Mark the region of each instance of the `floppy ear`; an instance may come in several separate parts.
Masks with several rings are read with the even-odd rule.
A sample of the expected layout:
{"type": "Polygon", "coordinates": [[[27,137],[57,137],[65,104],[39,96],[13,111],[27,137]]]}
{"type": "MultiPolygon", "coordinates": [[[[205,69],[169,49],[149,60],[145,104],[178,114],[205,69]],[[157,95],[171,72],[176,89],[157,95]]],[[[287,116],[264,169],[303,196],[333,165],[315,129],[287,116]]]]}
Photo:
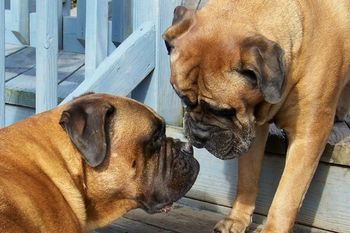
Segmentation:
{"type": "Polygon", "coordinates": [[[257,83],[263,95],[265,100],[270,103],[274,104],[278,103],[281,99],[282,92],[282,88],[285,78],[285,72],[284,68],[283,59],[284,52],[280,46],[276,43],[262,36],[258,35],[259,36],[255,36],[247,38],[242,42],[241,49],[242,72],[252,71],[255,74],[257,83]]]}
{"type": "Polygon", "coordinates": [[[177,6],[174,11],[174,14],[171,27],[169,27],[163,35],[163,39],[165,40],[165,44],[169,54],[170,54],[172,46],[172,41],[179,36],[185,32],[189,29],[193,22],[193,18],[194,10],[190,10],[183,6],[177,6]]]}
{"type": "Polygon", "coordinates": [[[86,162],[92,167],[95,167],[101,164],[104,160],[106,156],[109,145],[109,140],[108,129],[111,116],[115,110],[113,106],[106,102],[98,99],[91,99],[89,100],[77,101],[62,113],[61,118],[59,123],[65,130],[68,134],[71,140],[77,148],[86,162]]]}

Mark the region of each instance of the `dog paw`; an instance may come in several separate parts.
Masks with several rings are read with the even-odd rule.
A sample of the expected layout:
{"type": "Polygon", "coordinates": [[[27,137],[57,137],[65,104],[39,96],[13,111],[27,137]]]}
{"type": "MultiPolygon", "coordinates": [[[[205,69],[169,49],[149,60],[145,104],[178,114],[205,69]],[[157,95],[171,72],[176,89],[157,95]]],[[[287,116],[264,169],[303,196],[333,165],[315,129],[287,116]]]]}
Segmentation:
{"type": "Polygon", "coordinates": [[[248,226],[241,221],[237,219],[234,219],[226,218],[218,222],[214,228],[213,233],[244,233],[247,227],[248,226]]]}

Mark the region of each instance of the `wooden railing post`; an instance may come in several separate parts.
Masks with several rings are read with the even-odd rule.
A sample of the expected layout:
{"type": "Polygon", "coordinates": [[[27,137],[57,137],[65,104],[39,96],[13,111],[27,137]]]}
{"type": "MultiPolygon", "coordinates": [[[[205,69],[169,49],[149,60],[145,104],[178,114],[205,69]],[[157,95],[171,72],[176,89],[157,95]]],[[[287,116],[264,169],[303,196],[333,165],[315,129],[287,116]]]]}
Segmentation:
{"type": "Polygon", "coordinates": [[[92,76],[99,64],[106,58],[108,49],[108,0],[87,0],[86,4],[86,32],[85,45],[85,78],[88,79],[92,76]]]}
{"type": "Polygon", "coordinates": [[[37,36],[36,59],[36,111],[37,113],[51,109],[57,105],[57,74],[58,40],[58,5],[62,1],[52,0],[36,0],[37,22],[37,36]]]}
{"type": "Polygon", "coordinates": [[[182,125],[183,114],[180,99],[177,97],[170,84],[170,71],[169,58],[161,35],[171,23],[173,16],[173,11],[176,6],[181,4],[181,0],[133,0],[133,25],[136,29],[142,22],[151,21],[156,25],[156,65],[153,74],[145,80],[141,84],[133,93],[133,97],[152,107],[163,116],[168,124],[179,126],[182,125]]]}
{"type": "Polygon", "coordinates": [[[131,34],[132,30],[132,18],[131,5],[132,5],[130,0],[112,0],[112,40],[115,45],[118,46],[131,34]]]}
{"type": "Polygon", "coordinates": [[[11,9],[12,21],[12,25],[11,29],[16,36],[19,41],[24,44],[29,44],[29,0],[11,0],[11,9]]]}
{"type": "Polygon", "coordinates": [[[5,4],[4,0],[0,0],[0,127],[3,127],[5,124],[5,4]]]}

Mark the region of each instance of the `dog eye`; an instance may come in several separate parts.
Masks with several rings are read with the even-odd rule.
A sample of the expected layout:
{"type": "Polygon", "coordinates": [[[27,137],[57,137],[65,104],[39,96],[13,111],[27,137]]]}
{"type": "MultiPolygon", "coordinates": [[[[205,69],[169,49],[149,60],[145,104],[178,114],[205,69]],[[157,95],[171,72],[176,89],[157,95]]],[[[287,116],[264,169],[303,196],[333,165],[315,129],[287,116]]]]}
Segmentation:
{"type": "Polygon", "coordinates": [[[243,70],[239,72],[241,73],[240,74],[244,76],[247,80],[255,86],[256,84],[257,86],[257,77],[255,73],[253,72],[255,71],[249,70],[243,70]]]}
{"type": "Polygon", "coordinates": [[[169,42],[165,40],[165,45],[169,56],[174,47],[172,45],[171,46],[169,42]]]}

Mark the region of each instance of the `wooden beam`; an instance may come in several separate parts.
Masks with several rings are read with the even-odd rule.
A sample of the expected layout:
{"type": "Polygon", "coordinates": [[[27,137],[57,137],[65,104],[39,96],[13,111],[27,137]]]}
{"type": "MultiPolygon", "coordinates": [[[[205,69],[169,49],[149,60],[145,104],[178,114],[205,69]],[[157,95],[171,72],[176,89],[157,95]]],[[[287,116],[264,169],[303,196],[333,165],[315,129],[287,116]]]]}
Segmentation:
{"type": "Polygon", "coordinates": [[[86,4],[86,34],[90,36],[85,37],[85,63],[86,69],[85,78],[88,79],[92,78],[94,73],[96,69],[102,61],[106,58],[108,49],[108,0],[87,0],[86,4]]]}
{"type": "Polygon", "coordinates": [[[11,8],[12,22],[11,29],[12,31],[20,42],[24,44],[29,44],[29,0],[11,0],[11,8]]]}
{"type": "Polygon", "coordinates": [[[133,22],[135,27],[141,23],[148,20],[155,22],[156,26],[156,66],[154,71],[150,77],[143,81],[139,87],[134,90],[132,97],[150,106],[163,116],[168,124],[181,126],[183,117],[182,107],[180,99],[173,90],[170,84],[170,69],[169,58],[161,35],[171,24],[173,16],[173,11],[176,6],[180,5],[181,1],[177,0],[166,1],[162,0],[156,0],[152,1],[146,0],[139,0],[134,1],[133,22]]]}
{"type": "Polygon", "coordinates": [[[57,105],[57,68],[58,46],[58,5],[61,1],[53,0],[44,0],[46,1],[37,0],[37,17],[41,20],[37,20],[37,36],[36,59],[36,111],[37,113],[51,109],[57,105]]]}
{"type": "Polygon", "coordinates": [[[62,16],[70,16],[71,6],[71,0],[63,0],[62,12],[62,16]]]}
{"type": "Polygon", "coordinates": [[[5,123],[5,4],[4,0],[0,0],[0,127],[4,127],[5,123]]]}
{"type": "Polygon", "coordinates": [[[82,44],[83,46],[85,43],[85,35],[86,17],[86,0],[78,0],[77,3],[77,32],[76,30],[77,35],[76,36],[78,39],[82,44]]]}
{"type": "Polygon", "coordinates": [[[132,4],[130,0],[112,0],[112,40],[115,45],[118,46],[122,43],[125,38],[130,35],[132,31],[131,27],[132,23],[132,17],[131,6],[132,4]]]}
{"type": "Polygon", "coordinates": [[[62,102],[65,103],[73,98],[82,94],[88,91],[103,92],[117,95],[126,96],[154,69],[155,63],[154,59],[155,55],[154,40],[155,42],[155,29],[153,24],[148,22],[142,25],[131,35],[109,56],[101,64],[96,70],[91,78],[86,80],[62,102]]]}

